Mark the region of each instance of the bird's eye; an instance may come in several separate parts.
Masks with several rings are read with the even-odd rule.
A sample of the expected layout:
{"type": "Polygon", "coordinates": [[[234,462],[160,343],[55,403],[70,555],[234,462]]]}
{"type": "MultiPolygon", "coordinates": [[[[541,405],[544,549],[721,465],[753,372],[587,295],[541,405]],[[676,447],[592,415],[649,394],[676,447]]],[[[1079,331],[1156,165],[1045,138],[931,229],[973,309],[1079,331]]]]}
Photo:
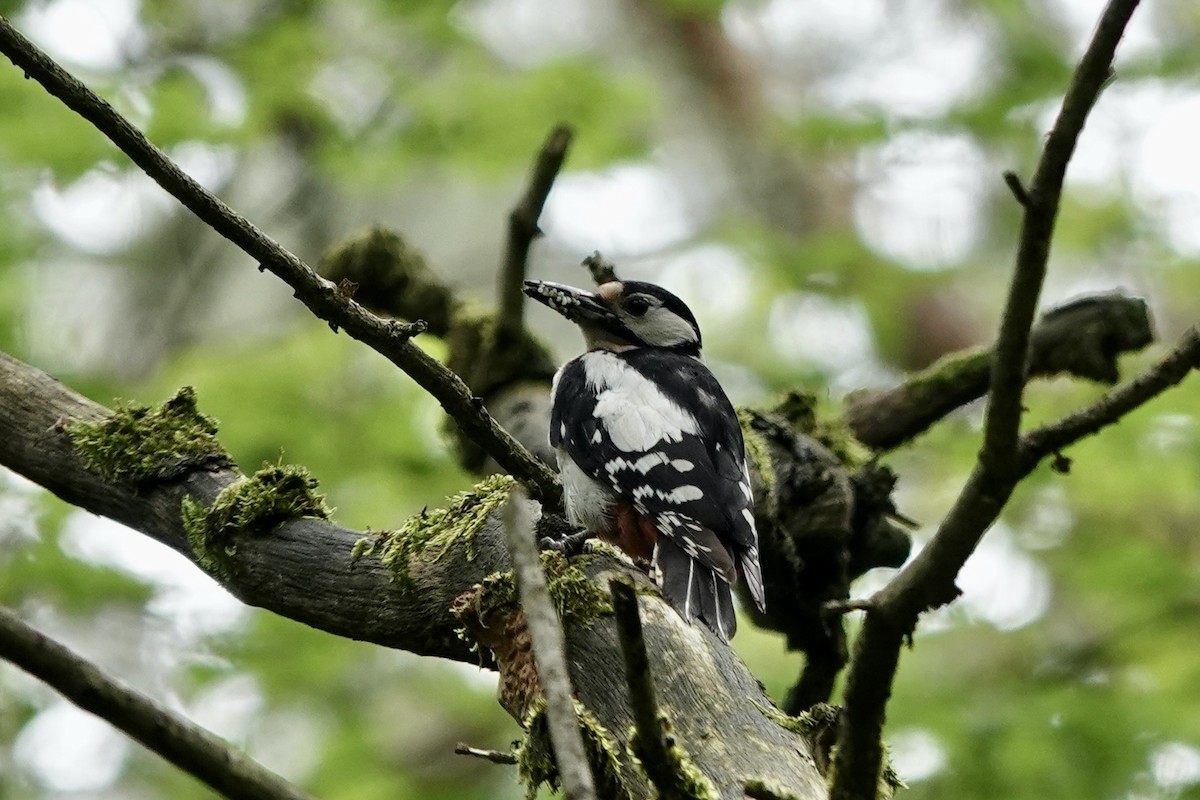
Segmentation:
{"type": "Polygon", "coordinates": [[[624,305],[625,310],[634,316],[641,317],[648,311],[651,306],[650,300],[640,295],[635,295],[627,300],[624,305]]]}

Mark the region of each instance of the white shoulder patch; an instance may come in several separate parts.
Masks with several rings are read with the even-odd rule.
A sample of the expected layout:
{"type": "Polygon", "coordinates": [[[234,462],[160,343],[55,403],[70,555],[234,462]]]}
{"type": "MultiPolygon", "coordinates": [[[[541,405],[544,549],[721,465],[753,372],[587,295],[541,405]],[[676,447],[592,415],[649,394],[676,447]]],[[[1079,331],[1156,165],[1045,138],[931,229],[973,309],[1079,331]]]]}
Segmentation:
{"type": "Polygon", "coordinates": [[[583,356],[586,382],[598,394],[594,414],[603,424],[615,447],[627,453],[651,451],[660,441],[680,442],[685,434],[698,434],[698,423],[693,416],[670,399],[651,381],[612,353],[594,350],[583,356]]]}

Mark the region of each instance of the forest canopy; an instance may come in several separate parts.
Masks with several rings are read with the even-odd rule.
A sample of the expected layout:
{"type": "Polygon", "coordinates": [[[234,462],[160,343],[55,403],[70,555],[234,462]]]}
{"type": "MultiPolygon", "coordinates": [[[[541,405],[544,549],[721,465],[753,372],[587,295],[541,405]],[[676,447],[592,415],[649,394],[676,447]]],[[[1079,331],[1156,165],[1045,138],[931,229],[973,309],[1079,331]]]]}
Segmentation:
{"type": "MultiPolygon", "coordinates": [[[[182,3],[175,0],[0,0],[0,15],[131,121],[202,185],[314,268],[369,231],[387,231],[397,258],[433,274],[459,319],[496,307],[511,213],[550,132],[569,125],[571,146],[542,210],[526,268],[529,276],[587,286],[582,260],[598,249],[627,277],[658,282],[685,298],[701,321],[708,361],[739,407],[772,408],[798,387],[815,398],[818,419],[842,418],[861,392],[882,392],[947,356],[994,344],[1020,243],[1026,190],[1101,9],[1085,2],[885,2],[485,0],[411,3],[182,3]]],[[[361,531],[391,530],[476,483],[481,460],[452,435],[437,401],[387,359],[312,315],[286,285],[176,202],[97,130],[4,60],[0,87],[0,349],[106,407],[156,406],[189,385],[228,455],[245,473],[300,464],[315,478],[338,526],[361,531]]],[[[883,736],[906,797],[1200,798],[1200,648],[1196,638],[1200,565],[1200,393],[1194,378],[1054,456],[1023,480],[956,580],[962,597],[922,616],[896,673],[883,736]]],[[[180,554],[127,527],[64,502],[12,471],[0,469],[0,604],[144,693],[218,734],[318,798],[522,797],[515,769],[455,754],[457,743],[504,751],[523,731],[497,702],[497,674],[483,666],[352,641],[242,603],[180,554]]],[[[1192,155],[1200,124],[1200,11],[1186,0],[1163,0],[1137,9],[1067,169],[1039,312],[1096,296],[1128,297],[1147,313],[1158,343],[1104,343],[1124,378],[1152,369],[1200,317],[1200,162],[1192,155]]],[[[0,798],[212,796],[210,790],[7,663],[0,667],[0,798]]],[[[984,406],[974,402],[879,458],[899,478],[892,498],[922,553],[977,462],[984,406]]],[[[806,660],[791,641],[744,618],[732,646],[774,701],[784,705],[806,660]]],[[[1023,430],[1051,423],[1097,400],[1115,378],[1107,363],[1028,385],[1023,430]]],[[[525,313],[525,323],[546,348],[528,360],[531,381],[581,350],[579,336],[551,314],[525,313]]],[[[464,341],[436,327],[434,293],[408,299],[433,328],[413,341],[453,366],[464,341]]],[[[851,598],[869,598],[897,573],[881,567],[852,583],[851,598]]],[[[850,458],[869,462],[872,448],[854,442],[850,458]]],[[[852,643],[864,612],[845,616],[852,643]]]]}

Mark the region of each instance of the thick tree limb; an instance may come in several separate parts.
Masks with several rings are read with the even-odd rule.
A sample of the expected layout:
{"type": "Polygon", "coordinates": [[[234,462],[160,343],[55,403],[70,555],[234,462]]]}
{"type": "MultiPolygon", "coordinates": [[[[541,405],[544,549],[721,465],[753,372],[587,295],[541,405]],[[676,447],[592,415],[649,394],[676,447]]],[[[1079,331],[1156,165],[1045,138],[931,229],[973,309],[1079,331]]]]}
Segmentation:
{"type": "MultiPolygon", "coordinates": [[[[237,539],[237,558],[222,585],[242,601],[336,634],[420,653],[477,664],[479,657],[453,632],[458,623],[448,609],[457,595],[492,572],[511,569],[503,542],[503,530],[498,517],[487,522],[476,535],[476,558],[469,559],[465,542],[459,542],[444,552],[432,552],[410,564],[411,589],[396,580],[393,572],[376,558],[353,559],[355,544],[367,534],[311,518],[282,525],[269,536],[248,536],[237,539]]],[[[34,368],[0,352],[0,463],[46,488],[68,502],[127,525],[197,560],[180,520],[181,500],[188,495],[206,504],[241,475],[234,470],[194,471],[181,480],[140,489],[113,483],[84,468],[63,427],[72,420],[95,421],[109,414],[108,409],[93,403],[34,368]]]]}
{"type": "MultiPolygon", "coordinates": [[[[1147,305],[1142,298],[1113,293],[1079,298],[1044,313],[1030,335],[1029,378],[1066,374],[1111,385],[1119,379],[1117,359],[1121,354],[1138,351],[1153,342],[1154,334],[1147,305]]],[[[906,379],[901,385],[884,391],[859,393],[849,398],[844,415],[857,439],[875,450],[890,450],[916,437],[953,410],[985,395],[989,387],[994,348],[953,353],[929,368],[906,379]]]]}
{"type": "Polygon", "coordinates": [[[565,159],[573,133],[569,127],[560,124],[549,135],[537,155],[526,191],[509,216],[508,236],[504,260],[500,273],[499,294],[499,320],[498,333],[503,339],[517,336],[522,331],[525,300],[522,288],[525,279],[529,250],[534,240],[541,235],[539,220],[545,203],[565,159]]]}
{"type": "Polygon", "coordinates": [[[834,762],[833,800],[868,800],[875,797],[882,759],[881,731],[901,648],[923,611],[956,598],[955,577],[1022,477],[1018,434],[1032,320],[1042,285],[1066,167],[1088,113],[1109,77],[1114,52],[1138,0],[1110,0],[1094,35],[1072,79],[1053,130],[1048,137],[1028,195],[1013,279],[1003,314],[994,362],[982,445],[976,465],[953,507],[925,549],[874,597],[856,644],[846,686],[845,707],[834,762]]]}
{"type": "Polygon", "coordinates": [[[0,657],[42,680],[79,707],[103,718],[157,754],[226,797],[238,800],[309,800],[307,794],[215,735],[166,709],[148,697],[122,686],[64,646],[28,626],[8,609],[0,608],[0,657]]]}
{"type": "MultiPolygon", "coordinates": [[[[512,498],[485,519],[469,542],[458,538],[426,550],[414,549],[405,565],[410,587],[375,552],[353,557],[363,534],[318,520],[305,519],[285,524],[264,535],[234,534],[235,553],[218,579],[239,599],[332,633],[387,646],[474,663],[490,659],[486,650],[474,653],[456,632],[464,622],[449,611],[453,602],[497,574],[511,570],[502,517],[512,498]]],[[[596,554],[584,557],[587,575],[603,587],[618,573],[639,583],[648,655],[658,676],[659,706],[671,718],[676,742],[687,751],[698,770],[714,783],[722,797],[740,798],[742,782],[758,776],[806,800],[824,797],[825,783],[813,765],[808,742],[762,714],[770,702],[752,675],[726,644],[707,632],[685,622],[653,592],[645,575],[609,556],[596,554]]],[[[84,467],[63,428],[73,420],[99,420],[108,412],[39,371],[0,353],[0,462],[81,508],[117,520],[196,559],[180,521],[180,505],[185,494],[207,504],[239,475],[231,470],[197,471],[173,481],[136,490],[105,480],[84,467]]],[[[619,760],[619,776],[635,798],[645,796],[645,776],[625,756],[632,716],[619,642],[611,615],[566,625],[568,669],[577,698],[605,731],[619,760]]],[[[501,674],[520,667],[521,650],[517,647],[500,659],[501,674]]]]}
{"type": "Polygon", "coordinates": [[[374,316],[333,283],[320,277],[308,266],[193,180],[125,118],[16,31],[7,20],[0,16],[0,51],[52,94],[102,132],[140,168],[195,215],[294,289],[296,297],[317,316],[383,354],[435,397],[457,424],[509,473],[524,484],[534,498],[555,506],[561,499],[556,475],[497,424],[460,378],[409,340],[425,328],[419,322],[408,325],[374,316]]]}
{"type": "Polygon", "coordinates": [[[539,563],[539,551],[531,518],[523,503],[509,503],[505,517],[507,542],[514,566],[514,576],[532,646],[540,687],[545,700],[548,725],[558,768],[568,800],[594,800],[597,796],[574,706],[574,696],[567,664],[562,623],[552,604],[546,580],[539,563]]]}

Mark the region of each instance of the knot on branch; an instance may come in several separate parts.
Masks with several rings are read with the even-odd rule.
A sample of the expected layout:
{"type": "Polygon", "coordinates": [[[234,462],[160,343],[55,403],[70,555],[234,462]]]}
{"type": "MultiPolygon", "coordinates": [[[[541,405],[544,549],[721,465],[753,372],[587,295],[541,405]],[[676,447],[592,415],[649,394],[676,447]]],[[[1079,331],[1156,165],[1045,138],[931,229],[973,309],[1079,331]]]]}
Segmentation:
{"type": "Polygon", "coordinates": [[[1038,320],[1031,334],[1031,373],[1044,375],[1069,374],[1106,384],[1116,383],[1119,379],[1118,355],[1140,350],[1152,343],[1155,337],[1147,303],[1144,299],[1112,292],[1078,298],[1049,310],[1038,320]]]}

